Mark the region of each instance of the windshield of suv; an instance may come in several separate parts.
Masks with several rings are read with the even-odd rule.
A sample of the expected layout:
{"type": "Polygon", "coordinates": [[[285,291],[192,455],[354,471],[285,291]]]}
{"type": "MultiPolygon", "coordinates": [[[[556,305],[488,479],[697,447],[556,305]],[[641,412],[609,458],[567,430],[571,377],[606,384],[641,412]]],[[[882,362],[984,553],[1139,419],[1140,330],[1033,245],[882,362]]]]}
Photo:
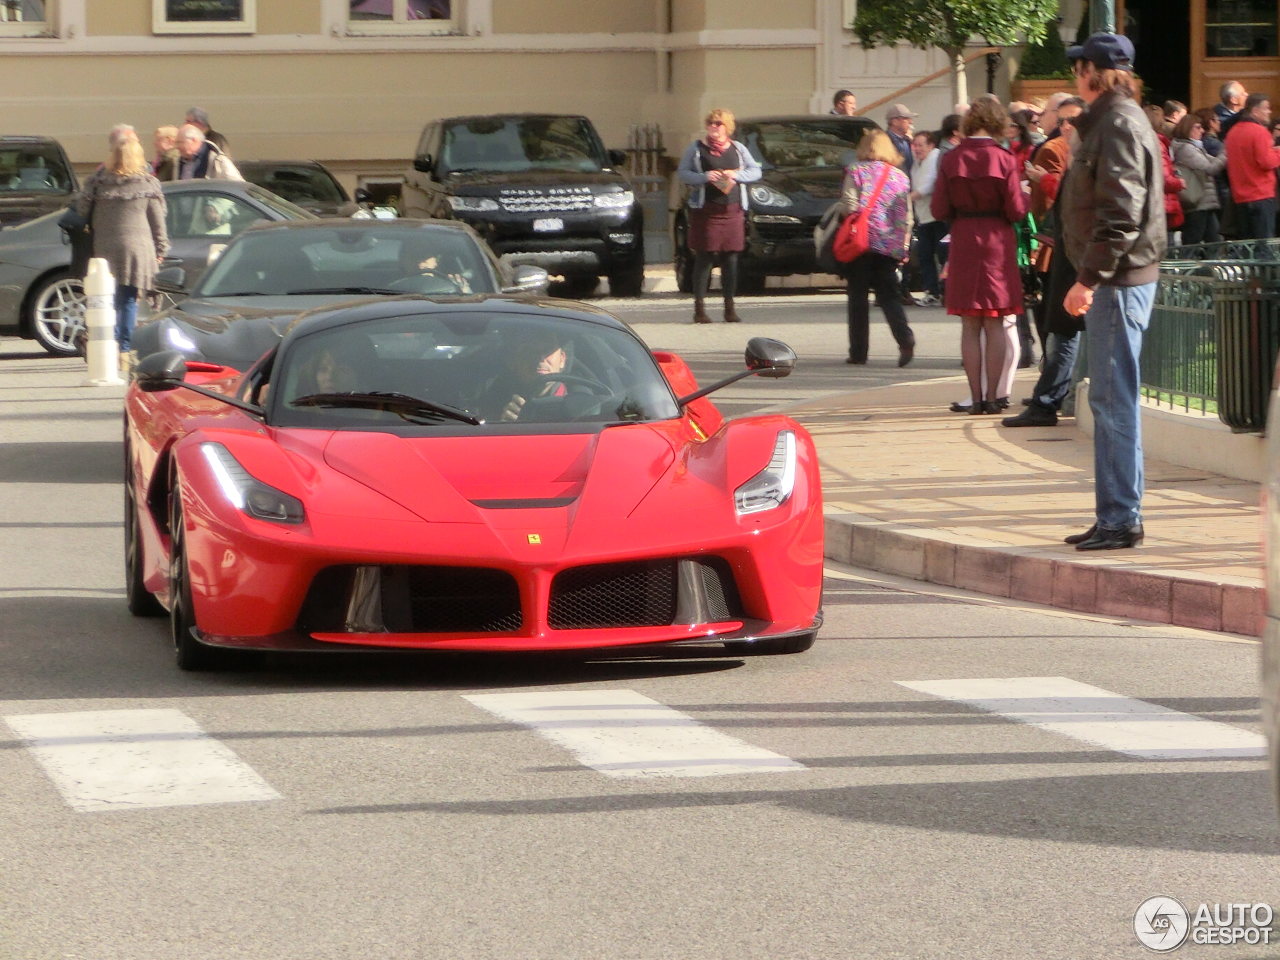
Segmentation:
{"type": "Polygon", "coordinates": [[[740,125],[736,138],[745,143],[752,154],[765,168],[782,167],[844,167],[854,162],[856,148],[863,135],[873,125],[832,119],[816,118],[791,121],[751,122],[740,125]]]}
{"type": "Polygon", "coordinates": [[[249,162],[238,165],[242,175],[252,182],[293,203],[321,202],[344,203],[347,199],[338,183],[322,168],[304,165],[271,164],[249,162]]]}
{"type": "Polygon", "coordinates": [[[334,226],[254,230],[237,237],[207,271],[191,294],[196,297],[244,297],[248,296],[414,294],[449,296],[496,291],[498,285],[494,270],[472,235],[449,228],[406,227],[392,223],[349,224],[339,220],[334,226]]]}
{"type": "Polygon", "coordinates": [[[628,423],[675,418],[680,413],[669,386],[645,345],[624,329],[567,318],[508,311],[496,304],[494,309],[464,313],[423,313],[355,322],[306,334],[283,346],[271,374],[272,422],[277,425],[329,429],[395,430],[408,424],[434,429],[468,423],[486,430],[502,424],[531,425],[628,423]]]}
{"type": "Polygon", "coordinates": [[[72,179],[57,148],[51,144],[31,143],[14,144],[10,143],[0,143],[0,192],[14,192],[67,193],[71,191],[72,179]]]}
{"type": "Polygon", "coordinates": [[[445,173],[475,170],[490,172],[517,172],[533,170],[564,170],[578,172],[597,171],[608,165],[604,149],[590,123],[583,117],[536,116],[532,117],[483,117],[450,124],[445,127],[439,165],[445,173]]]}

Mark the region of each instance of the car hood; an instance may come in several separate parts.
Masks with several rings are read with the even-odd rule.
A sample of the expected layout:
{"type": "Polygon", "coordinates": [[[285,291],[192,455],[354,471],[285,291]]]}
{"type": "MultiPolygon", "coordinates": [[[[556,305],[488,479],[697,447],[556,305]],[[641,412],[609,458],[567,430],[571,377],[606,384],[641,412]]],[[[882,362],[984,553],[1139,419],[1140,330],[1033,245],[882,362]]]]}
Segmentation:
{"type": "Polygon", "coordinates": [[[582,172],[565,170],[531,170],[515,172],[499,172],[471,171],[459,173],[450,173],[446,179],[446,189],[455,194],[490,196],[510,192],[544,194],[602,193],[611,191],[619,186],[630,189],[630,184],[623,175],[613,171],[582,172]]]}
{"type": "Polygon", "coordinates": [[[407,437],[394,434],[338,431],[329,436],[322,455],[329,467],[376,491],[430,522],[483,523],[500,528],[506,523],[528,524],[527,509],[573,507],[565,524],[590,522],[592,517],[629,515],[675,462],[671,426],[664,424],[613,427],[582,434],[514,435],[451,437],[407,437]]]}
{"type": "Polygon", "coordinates": [[[833,200],[839,197],[843,180],[844,169],[836,166],[818,167],[773,168],[765,171],[762,177],[763,182],[789,196],[800,194],[807,194],[816,199],[833,200]]]}

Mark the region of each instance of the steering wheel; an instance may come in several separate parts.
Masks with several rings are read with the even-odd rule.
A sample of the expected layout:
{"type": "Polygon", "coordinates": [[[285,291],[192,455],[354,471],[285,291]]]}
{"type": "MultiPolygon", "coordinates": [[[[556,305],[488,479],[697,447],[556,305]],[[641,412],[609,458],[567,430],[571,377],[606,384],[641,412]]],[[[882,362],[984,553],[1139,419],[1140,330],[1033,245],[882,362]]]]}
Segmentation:
{"type": "Polygon", "coordinates": [[[614,392],[610,387],[591,377],[562,373],[538,374],[538,379],[544,383],[553,383],[574,384],[582,386],[595,396],[612,396],[614,392]]]}
{"type": "Polygon", "coordinates": [[[389,289],[400,290],[413,293],[435,294],[465,293],[464,289],[452,278],[446,274],[434,271],[424,271],[419,274],[403,277],[386,285],[389,289]]]}

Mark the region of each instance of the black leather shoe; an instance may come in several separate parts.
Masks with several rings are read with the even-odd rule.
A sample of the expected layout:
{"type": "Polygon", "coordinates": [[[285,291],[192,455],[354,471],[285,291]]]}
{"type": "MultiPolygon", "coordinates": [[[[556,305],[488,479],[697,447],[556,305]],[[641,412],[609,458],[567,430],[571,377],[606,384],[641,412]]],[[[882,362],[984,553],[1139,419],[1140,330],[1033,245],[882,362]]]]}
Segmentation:
{"type": "Polygon", "coordinates": [[[1069,544],[1077,544],[1082,543],[1094,537],[1098,528],[1096,523],[1084,532],[1080,534],[1076,534],[1065,537],[1063,542],[1069,544]]]}
{"type": "Polygon", "coordinates": [[[865,358],[861,359],[856,359],[851,357],[847,357],[845,361],[846,364],[855,365],[864,365],[868,362],[865,358]]]}
{"type": "Polygon", "coordinates": [[[1030,405],[1017,415],[1002,419],[1001,424],[1006,427],[1031,427],[1056,426],[1058,422],[1056,411],[1037,405],[1030,405]]]}
{"type": "Polygon", "coordinates": [[[1076,550],[1083,551],[1122,549],[1138,546],[1144,540],[1144,531],[1141,523],[1130,527],[1115,530],[1099,527],[1092,537],[1076,545],[1076,550]]]}
{"type": "Polygon", "coordinates": [[[914,344],[909,344],[900,348],[898,367],[904,367],[910,363],[914,356],[914,344]]]}

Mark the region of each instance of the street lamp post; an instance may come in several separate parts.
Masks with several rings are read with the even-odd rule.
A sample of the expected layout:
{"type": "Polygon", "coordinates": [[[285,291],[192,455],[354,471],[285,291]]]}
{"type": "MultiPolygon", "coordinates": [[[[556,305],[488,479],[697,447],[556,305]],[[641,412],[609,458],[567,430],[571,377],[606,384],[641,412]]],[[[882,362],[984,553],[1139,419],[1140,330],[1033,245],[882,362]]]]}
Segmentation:
{"type": "Polygon", "coordinates": [[[1115,9],[1114,0],[1090,0],[1089,14],[1090,18],[1090,33],[1106,32],[1115,33],[1115,9]]]}

